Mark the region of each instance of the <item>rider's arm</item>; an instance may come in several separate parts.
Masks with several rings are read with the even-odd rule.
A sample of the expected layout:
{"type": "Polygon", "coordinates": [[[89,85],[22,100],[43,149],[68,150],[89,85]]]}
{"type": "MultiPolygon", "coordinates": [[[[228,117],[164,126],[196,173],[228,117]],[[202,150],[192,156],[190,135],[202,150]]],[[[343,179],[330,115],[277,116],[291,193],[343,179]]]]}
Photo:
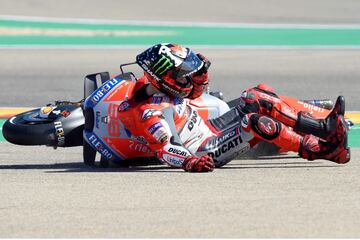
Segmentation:
{"type": "Polygon", "coordinates": [[[171,166],[183,168],[186,171],[210,171],[214,168],[212,159],[208,156],[198,157],[192,154],[182,143],[181,139],[177,133],[174,121],[174,108],[171,106],[159,110],[147,108],[143,110],[142,118],[144,129],[144,136],[147,140],[151,149],[156,155],[159,160],[171,166]]]}

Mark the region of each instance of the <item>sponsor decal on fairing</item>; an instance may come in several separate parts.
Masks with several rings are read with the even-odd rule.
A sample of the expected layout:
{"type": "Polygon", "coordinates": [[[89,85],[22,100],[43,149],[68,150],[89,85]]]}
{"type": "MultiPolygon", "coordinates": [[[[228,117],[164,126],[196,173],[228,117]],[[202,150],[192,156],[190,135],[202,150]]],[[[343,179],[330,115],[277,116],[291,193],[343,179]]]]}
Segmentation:
{"type": "Polygon", "coordinates": [[[95,118],[95,126],[98,130],[99,129],[100,117],[100,112],[98,111],[96,111],[95,118]]]}
{"type": "Polygon", "coordinates": [[[118,112],[119,110],[120,112],[128,110],[130,107],[130,105],[128,101],[122,101],[119,106],[118,108],[118,112]]]}
{"type": "Polygon", "coordinates": [[[131,149],[131,150],[143,153],[148,153],[148,154],[152,153],[151,149],[146,145],[142,143],[136,142],[130,140],[129,143],[129,149],[131,149]]]}
{"type": "Polygon", "coordinates": [[[67,117],[71,114],[71,112],[67,110],[65,110],[60,113],[61,116],[66,118],[67,117]]]}
{"type": "Polygon", "coordinates": [[[103,116],[105,117],[101,117],[101,122],[105,124],[108,124],[108,116],[103,116]]]}
{"type": "Polygon", "coordinates": [[[94,92],[87,98],[84,104],[85,108],[92,108],[96,106],[107,94],[113,90],[116,86],[124,81],[125,80],[121,79],[114,78],[112,79],[111,79],[106,82],[94,92]]]}
{"type": "Polygon", "coordinates": [[[63,127],[61,122],[59,121],[55,121],[54,124],[56,137],[57,139],[57,145],[62,147],[65,146],[65,135],[63,127]]]}
{"type": "Polygon", "coordinates": [[[115,158],[122,159],[119,155],[115,154],[111,148],[109,147],[99,138],[92,132],[88,131],[84,131],[84,135],[88,142],[91,146],[105,157],[110,160],[114,160],[115,158]]]}
{"type": "Polygon", "coordinates": [[[40,114],[39,114],[41,118],[47,118],[50,113],[57,107],[55,106],[45,106],[47,107],[42,107],[40,110],[40,114]]]}

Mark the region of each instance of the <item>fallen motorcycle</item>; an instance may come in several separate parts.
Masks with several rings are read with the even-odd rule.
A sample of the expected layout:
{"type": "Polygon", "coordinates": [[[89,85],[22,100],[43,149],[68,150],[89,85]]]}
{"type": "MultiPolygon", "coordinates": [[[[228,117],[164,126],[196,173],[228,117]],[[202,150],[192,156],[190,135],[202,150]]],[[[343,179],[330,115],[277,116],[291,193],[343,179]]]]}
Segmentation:
{"type": "MultiPolygon", "coordinates": [[[[160,163],[141,136],[135,136],[125,128],[117,114],[119,109],[126,103],[128,90],[132,82],[137,80],[133,73],[123,71],[123,67],[129,64],[120,65],[121,74],[110,78],[109,72],[104,72],[87,75],[84,80],[84,99],[78,102],[60,101],[55,101],[55,103],[19,114],[7,120],[3,127],[3,135],[8,142],[20,145],[43,145],[56,147],[66,147],[83,146],[83,159],[84,163],[91,166],[95,165],[96,154],[101,153],[100,166],[105,167],[111,162],[124,166],[158,164],[160,163]]],[[[204,119],[216,118],[242,102],[240,97],[228,102],[223,101],[222,92],[204,92],[201,97],[189,102],[204,119]]],[[[328,100],[316,100],[302,101],[286,96],[278,96],[297,112],[302,111],[311,112],[312,116],[319,118],[325,118],[332,107],[332,102],[328,100]]],[[[270,149],[270,144],[264,143],[260,148],[270,149]]],[[[351,120],[347,118],[348,127],[352,126],[351,120]]]]}

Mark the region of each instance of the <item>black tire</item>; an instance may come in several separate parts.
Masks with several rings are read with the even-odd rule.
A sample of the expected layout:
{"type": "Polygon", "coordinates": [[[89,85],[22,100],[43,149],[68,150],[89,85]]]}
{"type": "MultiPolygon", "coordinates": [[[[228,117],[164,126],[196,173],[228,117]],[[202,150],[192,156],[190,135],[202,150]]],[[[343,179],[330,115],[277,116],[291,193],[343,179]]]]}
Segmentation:
{"type": "Polygon", "coordinates": [[[96,151],[84,140],[83,141],[83,160],[84,164],[85,164],[89,166],[95,166],[96,151]]]}
{"type": "Polygon", "coordinates": [[[54,126],[53,121],[46,120],[42,121],[31,122],[24,119],[24,117],[29,115],[34,114],[40,110],[36,109],[18,115],[7,120],[3,126],[3,134],[6,140],[11,143],[19,145],[48,145],[51,143],[52,139],[49,138],[49,134],[54,131],[54,126]]]}
{"type": "Polygon", "coordinates": [[[100,167],[103,168],[108,168],[109,166],[109,160],[103,156],[101,156],[100,163],[100,167]]]}

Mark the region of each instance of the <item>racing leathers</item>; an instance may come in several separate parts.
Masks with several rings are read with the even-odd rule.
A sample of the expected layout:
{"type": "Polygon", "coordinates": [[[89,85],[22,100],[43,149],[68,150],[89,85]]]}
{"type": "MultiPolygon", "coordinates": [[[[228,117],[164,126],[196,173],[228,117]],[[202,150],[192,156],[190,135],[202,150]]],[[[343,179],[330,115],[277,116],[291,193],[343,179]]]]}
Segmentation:
{"type": "MultiPolygon", "coordinates": [[[[261,141],[273,143],[285,151],[299,152],[300,156],[310,159],[321,158],[332,160],[341,163],[348,161],[344,159],[344,153],[334,152],[337,148],[332,145],[322,143],[322,139],[309,135],[302,136],[280,121],[255,111],[244,113],[238,105],[220,117],[210,120],[204,120],[197,110],[190,104],[191,100],[172,97],[161,93],[148,96],[145,91],[147,84],[146,77],[142,77],[136,84],[133,95],[129,99],[127,104],[131,107],[119,109],[119,116],[122,120],[124,125],[133,135],[144,137],[150,148],[159,160],[171,166],[182,168],[186,171],[211,171],[215,167],[223,166],[240,154],[246,152],[261,141]]],[[[342,124],[341,119],[334,121],[337,128],[342,124]]]]}

